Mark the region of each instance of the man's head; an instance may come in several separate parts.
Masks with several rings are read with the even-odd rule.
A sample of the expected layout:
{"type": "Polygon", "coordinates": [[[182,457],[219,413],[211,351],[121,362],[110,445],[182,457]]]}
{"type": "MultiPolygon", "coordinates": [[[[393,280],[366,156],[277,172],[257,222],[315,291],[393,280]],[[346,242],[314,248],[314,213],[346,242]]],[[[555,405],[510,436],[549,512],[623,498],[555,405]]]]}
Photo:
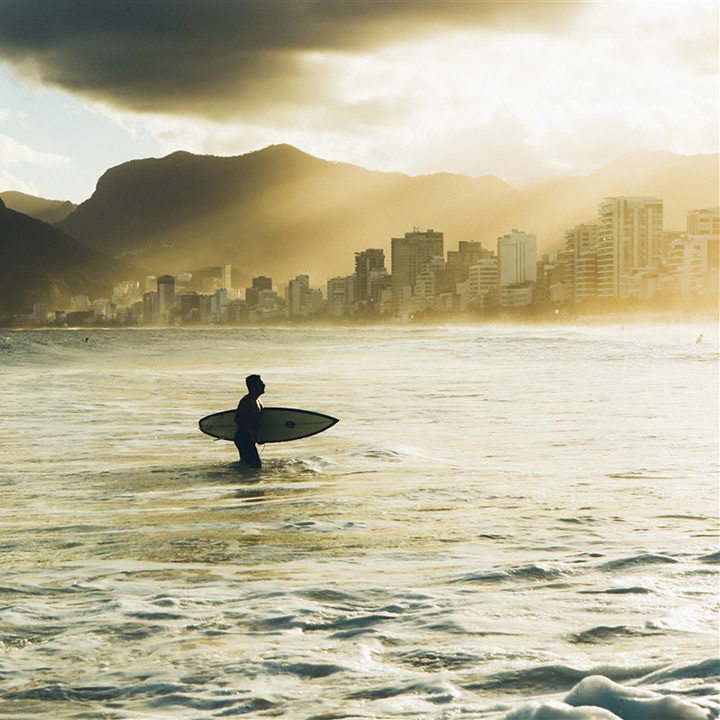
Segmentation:
{"type": "Polygon", "coordinates": [[[259,375],[253,374],[246,377],[246,385],[249,393],[255,396],[258,396],[264,393],[265,385],[259,375]]]}

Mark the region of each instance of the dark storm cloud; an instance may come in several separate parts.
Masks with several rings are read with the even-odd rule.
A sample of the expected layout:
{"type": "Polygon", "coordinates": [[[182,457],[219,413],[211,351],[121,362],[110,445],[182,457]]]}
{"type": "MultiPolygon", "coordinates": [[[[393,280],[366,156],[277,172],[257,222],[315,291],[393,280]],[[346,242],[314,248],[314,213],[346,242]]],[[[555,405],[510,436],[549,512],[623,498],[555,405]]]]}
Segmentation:
{"type": "Polygon", "coordinates": [[[268,105],[303,103],[328,94],[326,68],[322,71],[306,58],[311,51],[354,52],[368,50],[394,40],[406,40],[446,29],[478,26],[551,31],[576,13],[580,4],[533,2],[459,2],[364,0],[342,0],[184,1],[139,1],[99,0],[68,2],[60,0],[6,0],[0,3],[0,55],[23,73],[70,92],[132,110],[222,117],[237,113],[250,114],[268,105]]]}

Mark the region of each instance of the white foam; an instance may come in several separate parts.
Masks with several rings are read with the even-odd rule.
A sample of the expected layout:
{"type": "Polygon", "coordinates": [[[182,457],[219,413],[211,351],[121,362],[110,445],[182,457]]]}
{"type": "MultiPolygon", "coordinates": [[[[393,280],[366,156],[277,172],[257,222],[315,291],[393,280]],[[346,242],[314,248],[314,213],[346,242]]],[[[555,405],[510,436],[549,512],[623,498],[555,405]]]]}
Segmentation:
{"type": "Polygon", "coordinates": [[[569,704],[575,706],[595,705],[606,708],[617,714],[625,720],[708,720],[708,711],[694,703],[672,696],[664,696],[655,692],[622,686],[602,676],[591,676],[582,680],[569,694],[564,700],[569,704]]]}
{"type": "Polygon", "coordinates": [[[618,716],[607,710],[596,707],[575,708],[562,702],[552,700],[542,703],[534,702],[525,704],[506,715],[506,720],[622,720],[618,716]]]}
{"type": "Polygon", "coordinates": [[[513,710],[506,716],[505,720],[709,720],[718,716],[711,709],[672,695],[662,695],[656,692],[634,688],[618,684],[603,676],[596,675],[585,678],[575,686],[562,702],[554,700],[528,703],[513,710]]]}

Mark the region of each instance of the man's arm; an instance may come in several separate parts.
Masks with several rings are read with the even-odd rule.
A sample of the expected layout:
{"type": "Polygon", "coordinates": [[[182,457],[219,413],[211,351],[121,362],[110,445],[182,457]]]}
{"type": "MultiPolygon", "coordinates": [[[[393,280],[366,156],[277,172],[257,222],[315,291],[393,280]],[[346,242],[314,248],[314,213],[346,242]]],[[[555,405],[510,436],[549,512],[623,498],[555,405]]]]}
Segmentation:
{"type": "Polygon", "coordinates": [[[241,399],[235,414],[235,421],[239,429],[249,431],[254,441],[256,439],[260,420],[260,409],[256,401],[248,395],[241,399]]]}

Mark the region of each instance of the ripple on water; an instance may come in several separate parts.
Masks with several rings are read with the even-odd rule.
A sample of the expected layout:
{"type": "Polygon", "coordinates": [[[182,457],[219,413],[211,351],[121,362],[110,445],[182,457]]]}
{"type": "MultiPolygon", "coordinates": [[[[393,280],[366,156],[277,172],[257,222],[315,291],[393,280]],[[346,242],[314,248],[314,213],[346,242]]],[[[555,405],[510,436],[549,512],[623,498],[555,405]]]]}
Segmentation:
{"type": "Polygon", "coordinates": [[[607,562],[600,566],[600,569],[613,572],[617,571],[630,570],[652,565],[666,565],[679,564],[678,560],[666,555],[644,553],[607,562]]]}
{"type": "Polygon", "coordinates": [[[656,630],[645,628],[636,628],[628,626],[598,626],[570,636],[570,641],[577,644],[599,644],[610,643],[614,640],[665,634],[656,630]]]}

